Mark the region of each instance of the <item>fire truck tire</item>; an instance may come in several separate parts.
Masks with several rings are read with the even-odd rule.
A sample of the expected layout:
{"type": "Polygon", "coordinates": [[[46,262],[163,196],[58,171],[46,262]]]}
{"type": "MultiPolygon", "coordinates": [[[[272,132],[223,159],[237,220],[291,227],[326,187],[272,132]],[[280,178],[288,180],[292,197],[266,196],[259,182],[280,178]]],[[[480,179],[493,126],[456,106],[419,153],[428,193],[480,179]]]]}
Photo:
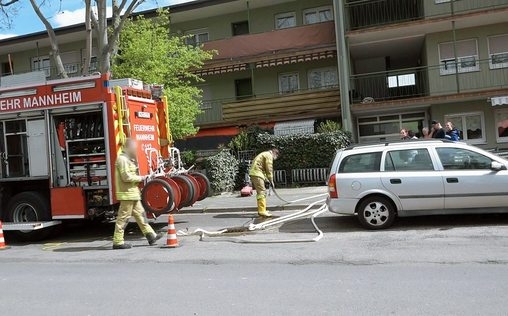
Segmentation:
{"type": "MultiPolygon", "coordinates": [[[[10,222],[20,223],[27,222],[45,221],[51,219],[51,213],[48,199],[38,192],[28,191],[26,192],[18,193],[10,199],[7,205],[7,209],[6,220],[10,222]]],[[[36,230],[16,231],[12,232],[20,239],[26,241],[34,241],[41,240],[48,237],[52,232],[52,228],[44,228],[46,229],[36,230]]]]}
{"type": "Polygon", "coordinates": [[[192,184],[193,189],[193,193],[191,202],[190,206],[194,205],[197,202],[200,195],[200,185],[196,179],[192,176],[188,174],[182,174],[182,176],[188,179],[192,184]]]}
{"type": "Polygon", "coordinates": [[[195,192],[194,186],[190,179],[182,175],[177,175],[170,178],[177,183],[180,189],[181,195],[181,202],[177,209],[179,209],[193,205],[195,201],[193,203],[195,192]]]}
{"type": "Polygon", "coordinates": [[[198,201],[204,200],[206,198],[210,195],[211,189],[211,185],[209,180],[205,175],[201,173],[195,172],[196,173],[191,173],[191,176],[193,176],[199,184],[200,188],[200,194],[198,198],[198,201]]]}
{"type": "Polygon", "coordinates": [[[159,179],[153,179],[146,184],[143,188],[141,195],[141,200],[142,204],[146,211],[158,215],[170,212],[174,207],[173,189],[171,187],[166,181],[159,179]]]}

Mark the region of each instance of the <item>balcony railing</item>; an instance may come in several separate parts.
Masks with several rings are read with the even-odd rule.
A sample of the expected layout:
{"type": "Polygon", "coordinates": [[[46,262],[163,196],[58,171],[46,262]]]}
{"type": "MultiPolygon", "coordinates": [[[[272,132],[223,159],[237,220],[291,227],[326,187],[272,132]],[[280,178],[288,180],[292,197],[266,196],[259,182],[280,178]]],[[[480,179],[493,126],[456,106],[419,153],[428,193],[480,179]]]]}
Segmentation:
{"type": "Polygon", "coordinates": [[[367,27],[414,20],[421,19],[424,17],[423,12],[423,4],[422,0],[376,0],[372,1],[360,0],[351,0],[346,2],[346,10],[349,21],[349,30],[353,30],[367,27]]]}
{"type": "Polygon", "coordinates": [[[460,62],[456,64],[450,63],[440,65],[410,68],[388,71],[355,75],[351,76],[352,99],[354,103],[373,101],[382,101],[429,96],[433,96],[485,90],[490,89],[499,89],[508,88],[508,64],[492,64],[491,60],[478,60],[473,63],[469,61],[465,64],[460,62]]]}
{"type": "Polygon", "coordinates": [[[212,125],[222,123],[246,124],[271,121],[339,115],[340,109],[340,97],[338,87],[331,87],[324,89],[300,90],[296,92],[288,94],[272,93],[254,96],[250,98],[241,100],[227,99],[203,101],[202,112],[198,117],[196,123],[199,126],[212,125]]]}
{"type": "Polygon", "coordinates": [[[508,1],[504,0],[441,0],[440,2],[432,0],[348,0],[345,5],[345,9],[348,22],[348,30],[355,30],[363,28],[392,24],[427,18],[448,16],[468,12],[508,6],[508,1]]]}
{"type": "MultiPolygon", "coordinates": [[[[56,67],[39,67],[41,68],[25,69],[21,69],[15,68],[14,74],[20,74],[37,71],[43,71],[46,75],[46,79],[50,80],[53,79],[57,79],[62,78],[58,71],[56,67]]],[[[63,65],[67,73],[68,77],[75,77],[84,75],[83,70],[83,64],[79,63],[68,63],[63,65]]],[[[97,71],[97,62],[95,62],[90,65],[89,74],[97,71]]],[[[10,73],[5,73],[1,75],[4,76],[10,75],[10,73]]]]}
{"type": "Polygon", "coordinates": [[[325,47],[329,46],[335,48],[335,33],[334,22],[326,22],[322,23],[312,24],[266,32],[236,36],[229,38],[215,40],[204,43],[204,49],[209,50],[215,50],[219,53],[214,57],[214,61],[244,59],[247,57],[259,57],[265,55],[271,55],[297,49],[310,49],[318,47],[325,47]]]}

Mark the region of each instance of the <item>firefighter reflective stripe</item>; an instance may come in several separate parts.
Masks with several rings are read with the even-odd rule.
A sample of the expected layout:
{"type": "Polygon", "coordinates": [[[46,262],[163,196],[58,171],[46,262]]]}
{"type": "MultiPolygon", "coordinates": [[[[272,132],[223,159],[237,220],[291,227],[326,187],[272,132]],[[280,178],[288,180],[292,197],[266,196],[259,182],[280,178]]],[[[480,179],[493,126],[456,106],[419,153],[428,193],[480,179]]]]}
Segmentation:
{"type": "Polygon", "coordinates": [[[116,168],[115,173],[116,195],[117,200],[128,200],[135,201],[141,199],[141,195],[140,190],[138,186],[141,181],[142,183],[142,177],[138,175],[138,167],[136,163],[131,159],[124,154],[121,154],[117,159],[115,167],[116,168]]]}
{"type": "Polygon", "coordinates": [[[258,177],[272,181],[273,179],[273,156],[271,151],[265,151],[256,156],[252,163],[252,166],[250,170],[249,175],[258,177]]]}

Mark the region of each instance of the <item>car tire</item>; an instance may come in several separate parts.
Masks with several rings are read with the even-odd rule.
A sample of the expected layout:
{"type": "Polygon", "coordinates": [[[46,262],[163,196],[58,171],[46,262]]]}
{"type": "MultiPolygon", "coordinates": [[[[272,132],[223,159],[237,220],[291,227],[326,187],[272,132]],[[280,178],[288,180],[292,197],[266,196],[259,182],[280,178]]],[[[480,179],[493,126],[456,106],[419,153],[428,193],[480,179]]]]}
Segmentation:
{"type": "Polygon", "coordinates": [[[395,219],[396,215],[396,208],[392,201],[385,197],[379,196],[371,196],[363,200],[358,206],[357,213],[358,219],[362,226],[368,229],[373,230],[377,230],[384,229],[390,227],[393,223],[395,219]]]}
{"type": "MultiPolygon", "coordinates": [[[[51,219],[51,214],[49,202],[43,195],[37,192],[29,191],[23,192],[17,194],[10,199],[7,206],[6,219],[9,222],[17,223],[47,221],[51,219]]],[[[21,240],[26,241],[38,241],[46,238],[51,234],[52,230],[50,227],[38,230],[26,230],[16,231],[12,232],[21,240]]]]}

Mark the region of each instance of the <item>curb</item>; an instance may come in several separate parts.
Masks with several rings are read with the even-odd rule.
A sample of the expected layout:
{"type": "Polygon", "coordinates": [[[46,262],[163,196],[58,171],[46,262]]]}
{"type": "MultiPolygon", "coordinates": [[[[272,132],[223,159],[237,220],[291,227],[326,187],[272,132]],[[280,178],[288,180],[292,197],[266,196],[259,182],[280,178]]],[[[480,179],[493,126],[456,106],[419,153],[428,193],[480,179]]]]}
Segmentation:
{"type": "MultiPolygon", "coordinates": [[[[201,208],[185,208],[174,214],[195,214],[218,213],[227,213],[250,212],[257,212],[257,207],[253,206],[249,206],[247,207],[237,207],[219,208],[215,207],[205,208],[207,207],[201,208]]],[[[309,204],[293,204],[274,206],[268,206],[269,211],[283,211],[299,209],[303,209],[309,206],[310,202],[309,204]]],[[[319,208],[320,204],[316,204],[312,209],[319,208]]]]}

